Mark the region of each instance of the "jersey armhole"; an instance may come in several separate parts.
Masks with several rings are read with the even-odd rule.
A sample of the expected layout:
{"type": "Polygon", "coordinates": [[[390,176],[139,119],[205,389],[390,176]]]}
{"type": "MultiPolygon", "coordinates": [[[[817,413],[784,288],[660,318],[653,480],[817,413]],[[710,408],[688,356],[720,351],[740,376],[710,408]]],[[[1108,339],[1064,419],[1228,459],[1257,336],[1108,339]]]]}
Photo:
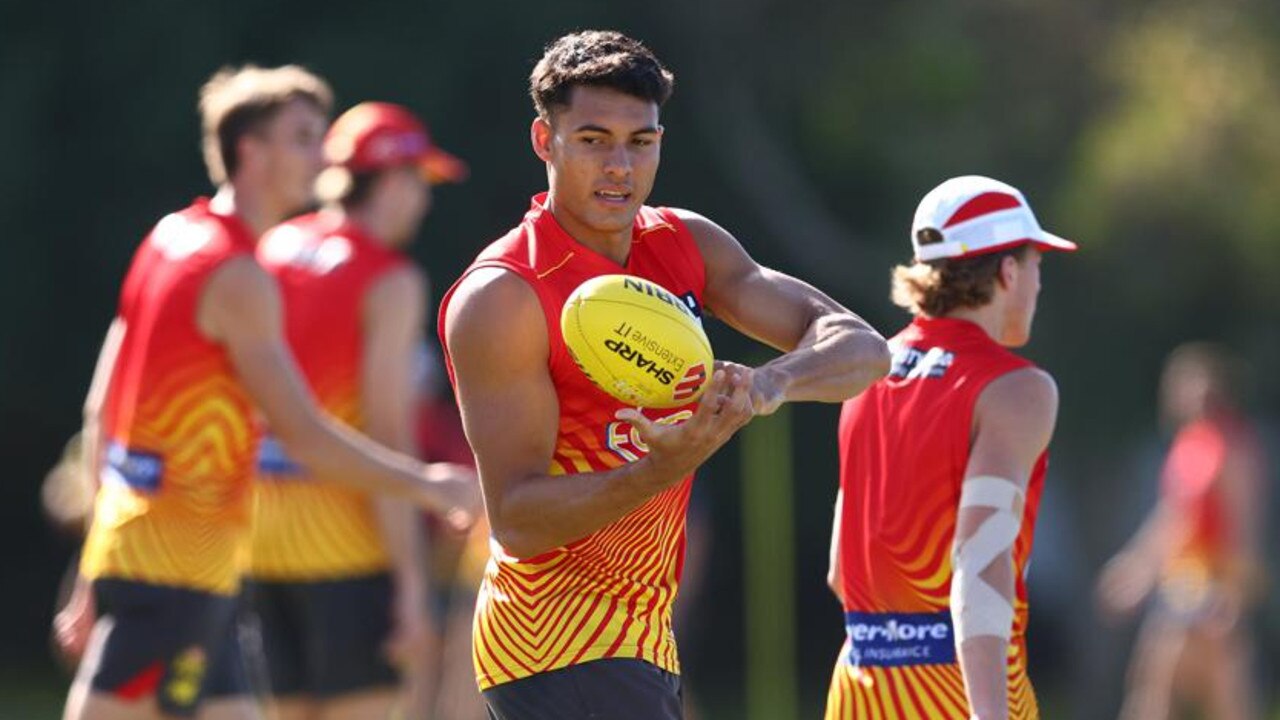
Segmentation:
{"type": "Polygon", "coordinates": [[[549,308],[554,304],[542,283],[538,282],[533,270],[500,258],[479,261],[468,267],[441,299],[437,321],[437,334],[442,348],[445,362],[451,383],[454,384],[454,371],[446,337],[445,317],[449,302],[464,279],[476,270],[487,268],[494,268],[506,270],[521,278],[536,294],[545,320],[549,346],[548,370],[559,363],[571,361],[560,335],[559,316],[552,317],[549,308]]]}
{"type": "Polygon", "coordinates": [[[694,275],[694,289],[699,305],[703,304],[704,300],[706,281],[706,272],[705,261],[691,232],[685,224],[670,207],[659,207],[654,210],[672,227],[677,239],[677,246],[685,258],[687,266],[691,268],[694,275]]]}

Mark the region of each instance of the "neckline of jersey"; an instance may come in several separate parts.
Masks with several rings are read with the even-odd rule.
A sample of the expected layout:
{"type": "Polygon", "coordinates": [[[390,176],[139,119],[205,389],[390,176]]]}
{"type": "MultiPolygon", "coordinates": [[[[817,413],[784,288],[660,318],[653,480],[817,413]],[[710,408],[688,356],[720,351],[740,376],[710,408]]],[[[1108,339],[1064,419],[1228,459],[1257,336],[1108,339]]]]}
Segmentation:
{"type": "Polygon", "coordinates": [[[533,196],[527,216],[535,227],[545,230],[563,246],[615,272],[633,274],[632,263],[635,257],[636,242],[640,228],[640,218],[639,211],[633,220],[632,231],[632,245],[625,264],[620,264],[574,238],[559,222],[547,207],[546,202],[549,193],[545,191],[533,196]]]}

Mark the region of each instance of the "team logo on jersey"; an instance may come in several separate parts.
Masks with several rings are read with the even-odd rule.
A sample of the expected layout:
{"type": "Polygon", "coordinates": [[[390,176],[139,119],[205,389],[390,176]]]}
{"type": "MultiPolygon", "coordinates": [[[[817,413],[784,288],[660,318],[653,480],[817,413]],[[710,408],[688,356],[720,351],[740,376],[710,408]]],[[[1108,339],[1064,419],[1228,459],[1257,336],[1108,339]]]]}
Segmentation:
{"type": "Polygon", "coordinates": [[[942,378],[954,361],[954,353],[939,347],[930,348],[926,350],[908,346],[896,348],[893,354],[890,376],[899,379],[942,378]]]}
{"type": "MultiPolygon", "coordinates": [[[[605,439],[607,447],[620,457],[629,462],[633,462],[649,452],[649,448],[631,423],[619,420],[610,423],[605,429],[605,439]]],[[[653,420],[656,425],[674,425],[689,419],[693,414],[692,410],[684,409],[653,420]]]]}

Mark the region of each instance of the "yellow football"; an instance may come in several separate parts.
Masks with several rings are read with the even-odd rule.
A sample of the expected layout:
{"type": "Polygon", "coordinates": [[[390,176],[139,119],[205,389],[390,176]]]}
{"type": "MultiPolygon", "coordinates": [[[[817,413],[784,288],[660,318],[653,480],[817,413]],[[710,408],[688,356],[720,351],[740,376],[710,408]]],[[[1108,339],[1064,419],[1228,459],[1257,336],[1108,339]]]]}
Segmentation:
{"type": "Polygon", "coordinates": [[[667,408],[683,405],[696,400],[705,389],[713,368],[713,353],[700,319],[682,299],[655,282],[629,275],[616,274],[595,277],[581,284],[569,297],[562,310],[560,324],[565,344],[578,366],[601,389],[624,403],[638,407],[667,408]]]}

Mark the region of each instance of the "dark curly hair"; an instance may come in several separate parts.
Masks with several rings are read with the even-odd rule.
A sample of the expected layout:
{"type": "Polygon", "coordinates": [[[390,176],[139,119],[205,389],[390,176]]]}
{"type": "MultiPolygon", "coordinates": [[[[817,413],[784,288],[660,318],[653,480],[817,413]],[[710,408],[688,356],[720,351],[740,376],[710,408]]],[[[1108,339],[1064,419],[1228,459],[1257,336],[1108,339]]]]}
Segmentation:
{"type": "Polygon", "coordinates": [[[968,258],[946,259],[895,267],[892,274],[892,301],[916,315],[941,317],[960,307],[979,307],[989,302],[993,295],[994,287],[1003,259],[1011,256],[1020,261],[1025,257],[1029,244],[1024,244],[1013,248],[968,258]]]}
{"type": "Polygon", "coordinates": [[[589,30],[565,35],[549,44],[530,75],[530,94],[540,118],[549,119],[555,109],[569,106],[572,89],[578,85],[605,87],[663,106],[672,93],[674,76],[641,42],[615,31],[589,30]]]}

